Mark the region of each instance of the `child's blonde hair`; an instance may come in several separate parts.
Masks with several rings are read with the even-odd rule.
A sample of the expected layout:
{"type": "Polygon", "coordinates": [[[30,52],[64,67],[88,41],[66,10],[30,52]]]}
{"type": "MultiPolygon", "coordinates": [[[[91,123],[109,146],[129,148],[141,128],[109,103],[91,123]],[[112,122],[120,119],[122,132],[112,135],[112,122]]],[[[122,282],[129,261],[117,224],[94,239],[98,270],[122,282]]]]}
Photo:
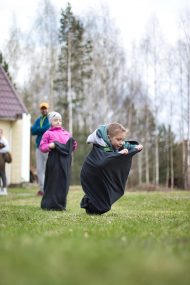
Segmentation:
{"type": "Polygon", "coordinates": [[[128,129],[125,128],[122,124],[115,122],[116,123],[111,123],[108,125],[108,129],[107,130],[108,134],[110,137],[114,137],[116,135],[121,132],[125,132],[127,135],[128,129]]]}

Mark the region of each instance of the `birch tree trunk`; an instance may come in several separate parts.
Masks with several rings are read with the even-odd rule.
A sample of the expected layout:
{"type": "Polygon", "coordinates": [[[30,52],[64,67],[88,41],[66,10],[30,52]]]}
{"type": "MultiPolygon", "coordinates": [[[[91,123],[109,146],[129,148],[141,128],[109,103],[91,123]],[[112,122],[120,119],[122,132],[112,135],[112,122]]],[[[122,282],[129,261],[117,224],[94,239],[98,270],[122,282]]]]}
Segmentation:
{"type": "Polygon", "coordinates": [[[158,111],[157,102],[158,98],[157,83],[157,63],[156,56],[155,54],[154,63],[154,96],[154,102],[155,108],[154,106],[155,112],[155,117],[156,127],[155,144],[155,183],[158,187],[159,183],[159,145],[158,128],[158,111]]]}
{"type": "Polygon", "coordinates": [[[179,44],[178,48],[179,54],[179,80],[180,84],[179,85],[180,103],[180,113],[181,117],[180,124],[180,131],[179,129],[180,137],[180,141],[182,142],[181,147],[182,145],[182,167],[183,185],[184,190],[186,186],[185,177],[186,177],[185,174],[186,163],[185,158],[185,144],[184,127],[184,104],[183,99],[184,101],[183,86],[183,67],[181,53],[182,51],[179,44]]]}
{"type": "Polygon", "coordinates": [[[150,169],[149,164],[149,153],[148,140],[148,136],[147,132],[149,124],[148,122],[149,118],[147,113],[146,120],[146,124],[145,139],[145,169],[146,175],[145,173],[146,179],[146,184],[148,185],[150,184],[150,180],[149,169],[150,169]]]}
{"type": "Polygon", "coordinates": [[[166,134],[165,142],[166,144],[166,181],[165,183],[166,187],[169,187],[169,137],[167,133],[166,134]]]}
{"type": "Polygon", "coordinates": [[[187,10],[185,10],[185,14],[181,17],[181,21],[182,39],[180,42],[180,58],[183,64],[185,71],[185,73],[184,71],[186,77],[185,82],[187,84],[184,84],[186,92],[184,92],[184,108],[183,112],[184,116],[184,132],[183,151],[184,173],[184,188],[190,190],[190,31],[190,12],[187,8],[187,10]]]}
{"type": "Polygon", "coordinates": [[[73,116],[72,99],[71,82],[71,35],[69,31],[68,33],[68,55],[67,72],[67,79],[68,77],[67,84],[67,93],[69,109],[69,130],[72,135],[73,131],[73,116]]]}
{"type": "Polygon", "coordinates": [[[173,157],[173,143],[172,138],[171,125],[169,128],[169,140],[170,144],[169,142],[170,148],[170,175],[171,185],[171,189],[175,188],[174,187],[174,172],[173,157]]]}
{"type": "Polygon", "coordinates": [[[187,108],[187,187],[186,189],[190,190],[190,59],[189,57],[189,61],[188,68],[189,66],[187,77],[187,108]]]}

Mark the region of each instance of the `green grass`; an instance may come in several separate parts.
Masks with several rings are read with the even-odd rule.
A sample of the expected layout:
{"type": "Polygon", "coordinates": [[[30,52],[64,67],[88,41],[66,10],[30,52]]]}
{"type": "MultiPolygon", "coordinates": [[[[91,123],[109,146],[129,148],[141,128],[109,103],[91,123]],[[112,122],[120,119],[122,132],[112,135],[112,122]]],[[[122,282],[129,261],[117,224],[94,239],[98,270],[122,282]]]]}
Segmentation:
{"type": "Polygon", "coordinates": [[[85,284],[96,285],[100,284],[109,285],[121,284],[138,285],[183,285],[190,284],[190,192],[181,191],[171,192],[126,192],[125,196],[115,203],[111,211],[101,216],[87,216],[84,210],[79,207],[80,200],[83,194],[80,187],[72,187],[69,193],[67,212],[44,211],[40,209],[40,198],[35,195],[37,189],[10,189],[7,197],[0,197],[0,285],[7,285],[36,285],[40,284],[49,285],[75,285],[85,284]]]}

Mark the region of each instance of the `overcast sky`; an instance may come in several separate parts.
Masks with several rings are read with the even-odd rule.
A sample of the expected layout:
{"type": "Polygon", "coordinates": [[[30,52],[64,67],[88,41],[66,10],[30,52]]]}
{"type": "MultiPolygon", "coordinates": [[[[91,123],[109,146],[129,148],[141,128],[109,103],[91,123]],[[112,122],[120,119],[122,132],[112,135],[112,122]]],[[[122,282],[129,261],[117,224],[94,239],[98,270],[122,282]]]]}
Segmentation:
{"type": "MultiPolygon", "coordinates": [[[[121,30],[121,34],[124,44],[133,40],[141,38],[141,37],[144,32],[149,19],[153,14],[157,16],[164,32],[169,42],[173,43],[177,36],[178,30],[177,28],[179,16],[185,9],[190,8],[190,0],[69,0],[52,0],[52,2],[56,7],[59,12],[61,8],[66,8],[67,1],[71,3],[73,11],[76,15],[81,15],[90,7],[97,9],[102,3],[106,4],[109,8],[111,16],[114,20],[117,27],[121,30]]],[[[8,32],[12,23],[13,15],[16,16],[17,24],[22,31],[26,31],[30,26],[34,18],[38,4],[42,0],[33,0],[29,1],[23,0],[0,0],[0,49],[2,49],[4,43],[8,36],[8,32]]]]}

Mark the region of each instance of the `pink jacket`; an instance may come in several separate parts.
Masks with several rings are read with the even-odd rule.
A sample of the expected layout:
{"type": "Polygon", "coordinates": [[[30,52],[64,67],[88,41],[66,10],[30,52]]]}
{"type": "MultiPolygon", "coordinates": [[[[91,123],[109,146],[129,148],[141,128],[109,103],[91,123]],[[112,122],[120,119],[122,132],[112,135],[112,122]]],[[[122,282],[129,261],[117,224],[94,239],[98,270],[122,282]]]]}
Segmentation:
{"type": "MultiPolygon", "coordinates": [[[[51,151],[51,150],[48,145],[53,142],[58,142],[64,144],[66,144],[69,139],[71,136],[71,134],[66,130],[61,127],[52,127],[46,131],[43,135],[40,144],[40,150],[45,153],[51,151]]],[[[77,147],[77,143],[78,142],[74,141],[73,149],[74,151],[77,147]]]]}

